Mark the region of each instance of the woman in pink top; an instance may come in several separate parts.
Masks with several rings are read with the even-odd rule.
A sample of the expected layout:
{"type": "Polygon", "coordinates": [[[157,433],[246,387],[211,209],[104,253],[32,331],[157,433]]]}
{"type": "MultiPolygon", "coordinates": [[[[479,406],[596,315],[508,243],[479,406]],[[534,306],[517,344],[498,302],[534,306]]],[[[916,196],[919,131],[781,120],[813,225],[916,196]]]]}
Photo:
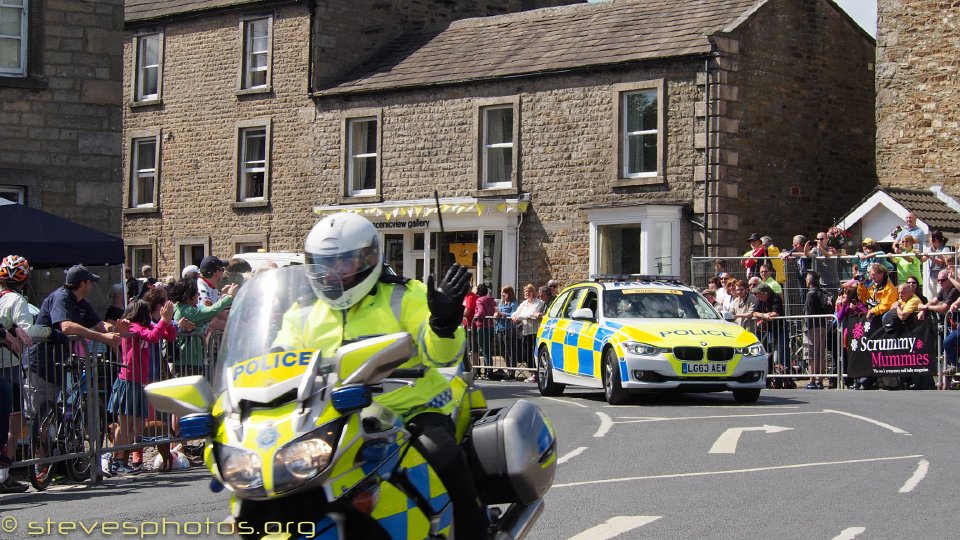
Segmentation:
{"type": "MultiPolygon", "coordinates": [[[[148,407],[143,388],[150,381],[150,348],[165,339],[171,341],[176,338],[176,331],[172,323],[174,311],[173,303],[168,301],[155,309],[155,313],[151,313],[149,305],[145,300],[134,300],[129,305],[123,315],[123,320],[129,321],[129,330],[123,337],[121,347],[123,359],[119,376],[114,382],[110,399],[107,406],[108,411],[117,415],[119,425],[114,438],[114,446],[120,446],[133,443],[142,430],[148,407]],[[151,321],[157,316],[160,320],[155,324],[151,321]]],[[[126,452],[121,451],[114,454],[109,469],[110,474],[128,474],[136,471],[126,464],[126,452]]]]}
{"type": "MultiPolygon", "coordinates": [[[[484,284],[477,285],[477,297],[474,310],[472,323],[477,340],[481,366],[488,367],[492,365],[492,349],[493,327],[494,323],[493,316],[495,315],[496,305],[493,299],[489,294],[488,287],[484,284]]],[[[484,377],[488,373],[482,373],[484,377]]]]}

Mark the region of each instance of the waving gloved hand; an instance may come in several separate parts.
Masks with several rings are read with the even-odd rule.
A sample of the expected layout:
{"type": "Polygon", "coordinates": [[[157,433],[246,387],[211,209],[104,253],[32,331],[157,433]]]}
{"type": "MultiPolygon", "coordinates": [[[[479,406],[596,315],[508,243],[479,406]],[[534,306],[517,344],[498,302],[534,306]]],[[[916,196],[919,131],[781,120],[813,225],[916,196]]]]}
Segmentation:
{"type": "Polygon", "coordinates": [[[435,284],[433,275],[429,276],[427,282],[427,303],[431,314],[429,321],[431,327],[439,337],[452,338],[463,317],[463,300],[470,288],[470,275],[466,268],[454,263],[440,281],[435,284]]]}

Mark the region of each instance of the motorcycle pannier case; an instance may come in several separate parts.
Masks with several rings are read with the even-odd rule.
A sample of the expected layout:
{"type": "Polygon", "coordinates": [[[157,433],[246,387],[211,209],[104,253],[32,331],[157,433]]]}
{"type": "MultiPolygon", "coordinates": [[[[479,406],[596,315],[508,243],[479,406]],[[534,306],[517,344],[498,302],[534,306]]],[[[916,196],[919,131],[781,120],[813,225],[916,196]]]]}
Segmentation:
{"type": "Polygon", "coordinates": [[[498,504],[513,503],[529,504],[542,497],[551,486],[556,468],[556,441],[553,429],[539,408],[530,401],[519,400],[509,406],[489,411],[472,425],[467,445],[467,450],[478,486],[487,504],[498,504]]]}

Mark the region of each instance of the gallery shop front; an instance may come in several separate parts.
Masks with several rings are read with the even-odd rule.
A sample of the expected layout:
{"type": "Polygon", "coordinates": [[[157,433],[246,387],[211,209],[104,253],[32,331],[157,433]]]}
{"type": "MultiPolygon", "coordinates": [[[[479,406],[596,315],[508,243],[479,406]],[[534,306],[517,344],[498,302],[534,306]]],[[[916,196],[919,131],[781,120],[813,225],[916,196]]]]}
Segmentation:
{"type": "Polygon", "coordinates": [[[439,200],[439,205],[432,199],[384,202],[375,204],[318,206],[313,210],[320,216],[341,212],[353,212],[368,218],[379,231],[384,260],[400,275],[424,281],[430,273],[441,275],[454,263],[468,267],[474,284],[485,283],[495,292],[503,285],[516,286],[518,271],[518,232],[522,224],[522,216],[529,204],[527,200],[513,199],[446,198],[439,200]]]}

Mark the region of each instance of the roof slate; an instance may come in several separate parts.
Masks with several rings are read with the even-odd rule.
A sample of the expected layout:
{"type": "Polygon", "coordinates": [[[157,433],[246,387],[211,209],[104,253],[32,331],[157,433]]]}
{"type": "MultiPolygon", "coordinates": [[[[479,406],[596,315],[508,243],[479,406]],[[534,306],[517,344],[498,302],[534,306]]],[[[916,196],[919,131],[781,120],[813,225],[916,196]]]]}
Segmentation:
{"type": "Polygon", "coordinates": [[[125,19],[126,23],[145,21],[180,15],[263,2],[265,0],[125,0],[125,19]]]}
{"type": "Polygon", "coordinates": [[[941,200],[932,192],[928,190],[911,189],[891,187],[882,187],[881,190],[885,192],[906,208],[916,214],[918,219],[927,224],[931,230],[940,230],[946,233],[960,233],[960,214],[941,200]]]}
{"type": "Polygon", "coordinates": [[[410,34],[399,37],[340,85],[316,93],[322,95],[375,91],[407,87],[430,86],[486,79],[552,72],[589,67],[708,53],[711,48],[706,36],[735,22],[743,15],[748,14],[767,0],[616,0],[608,2],[570,5],[491,17],[466,19],[452,23],[441,32],[410,34]]]}

